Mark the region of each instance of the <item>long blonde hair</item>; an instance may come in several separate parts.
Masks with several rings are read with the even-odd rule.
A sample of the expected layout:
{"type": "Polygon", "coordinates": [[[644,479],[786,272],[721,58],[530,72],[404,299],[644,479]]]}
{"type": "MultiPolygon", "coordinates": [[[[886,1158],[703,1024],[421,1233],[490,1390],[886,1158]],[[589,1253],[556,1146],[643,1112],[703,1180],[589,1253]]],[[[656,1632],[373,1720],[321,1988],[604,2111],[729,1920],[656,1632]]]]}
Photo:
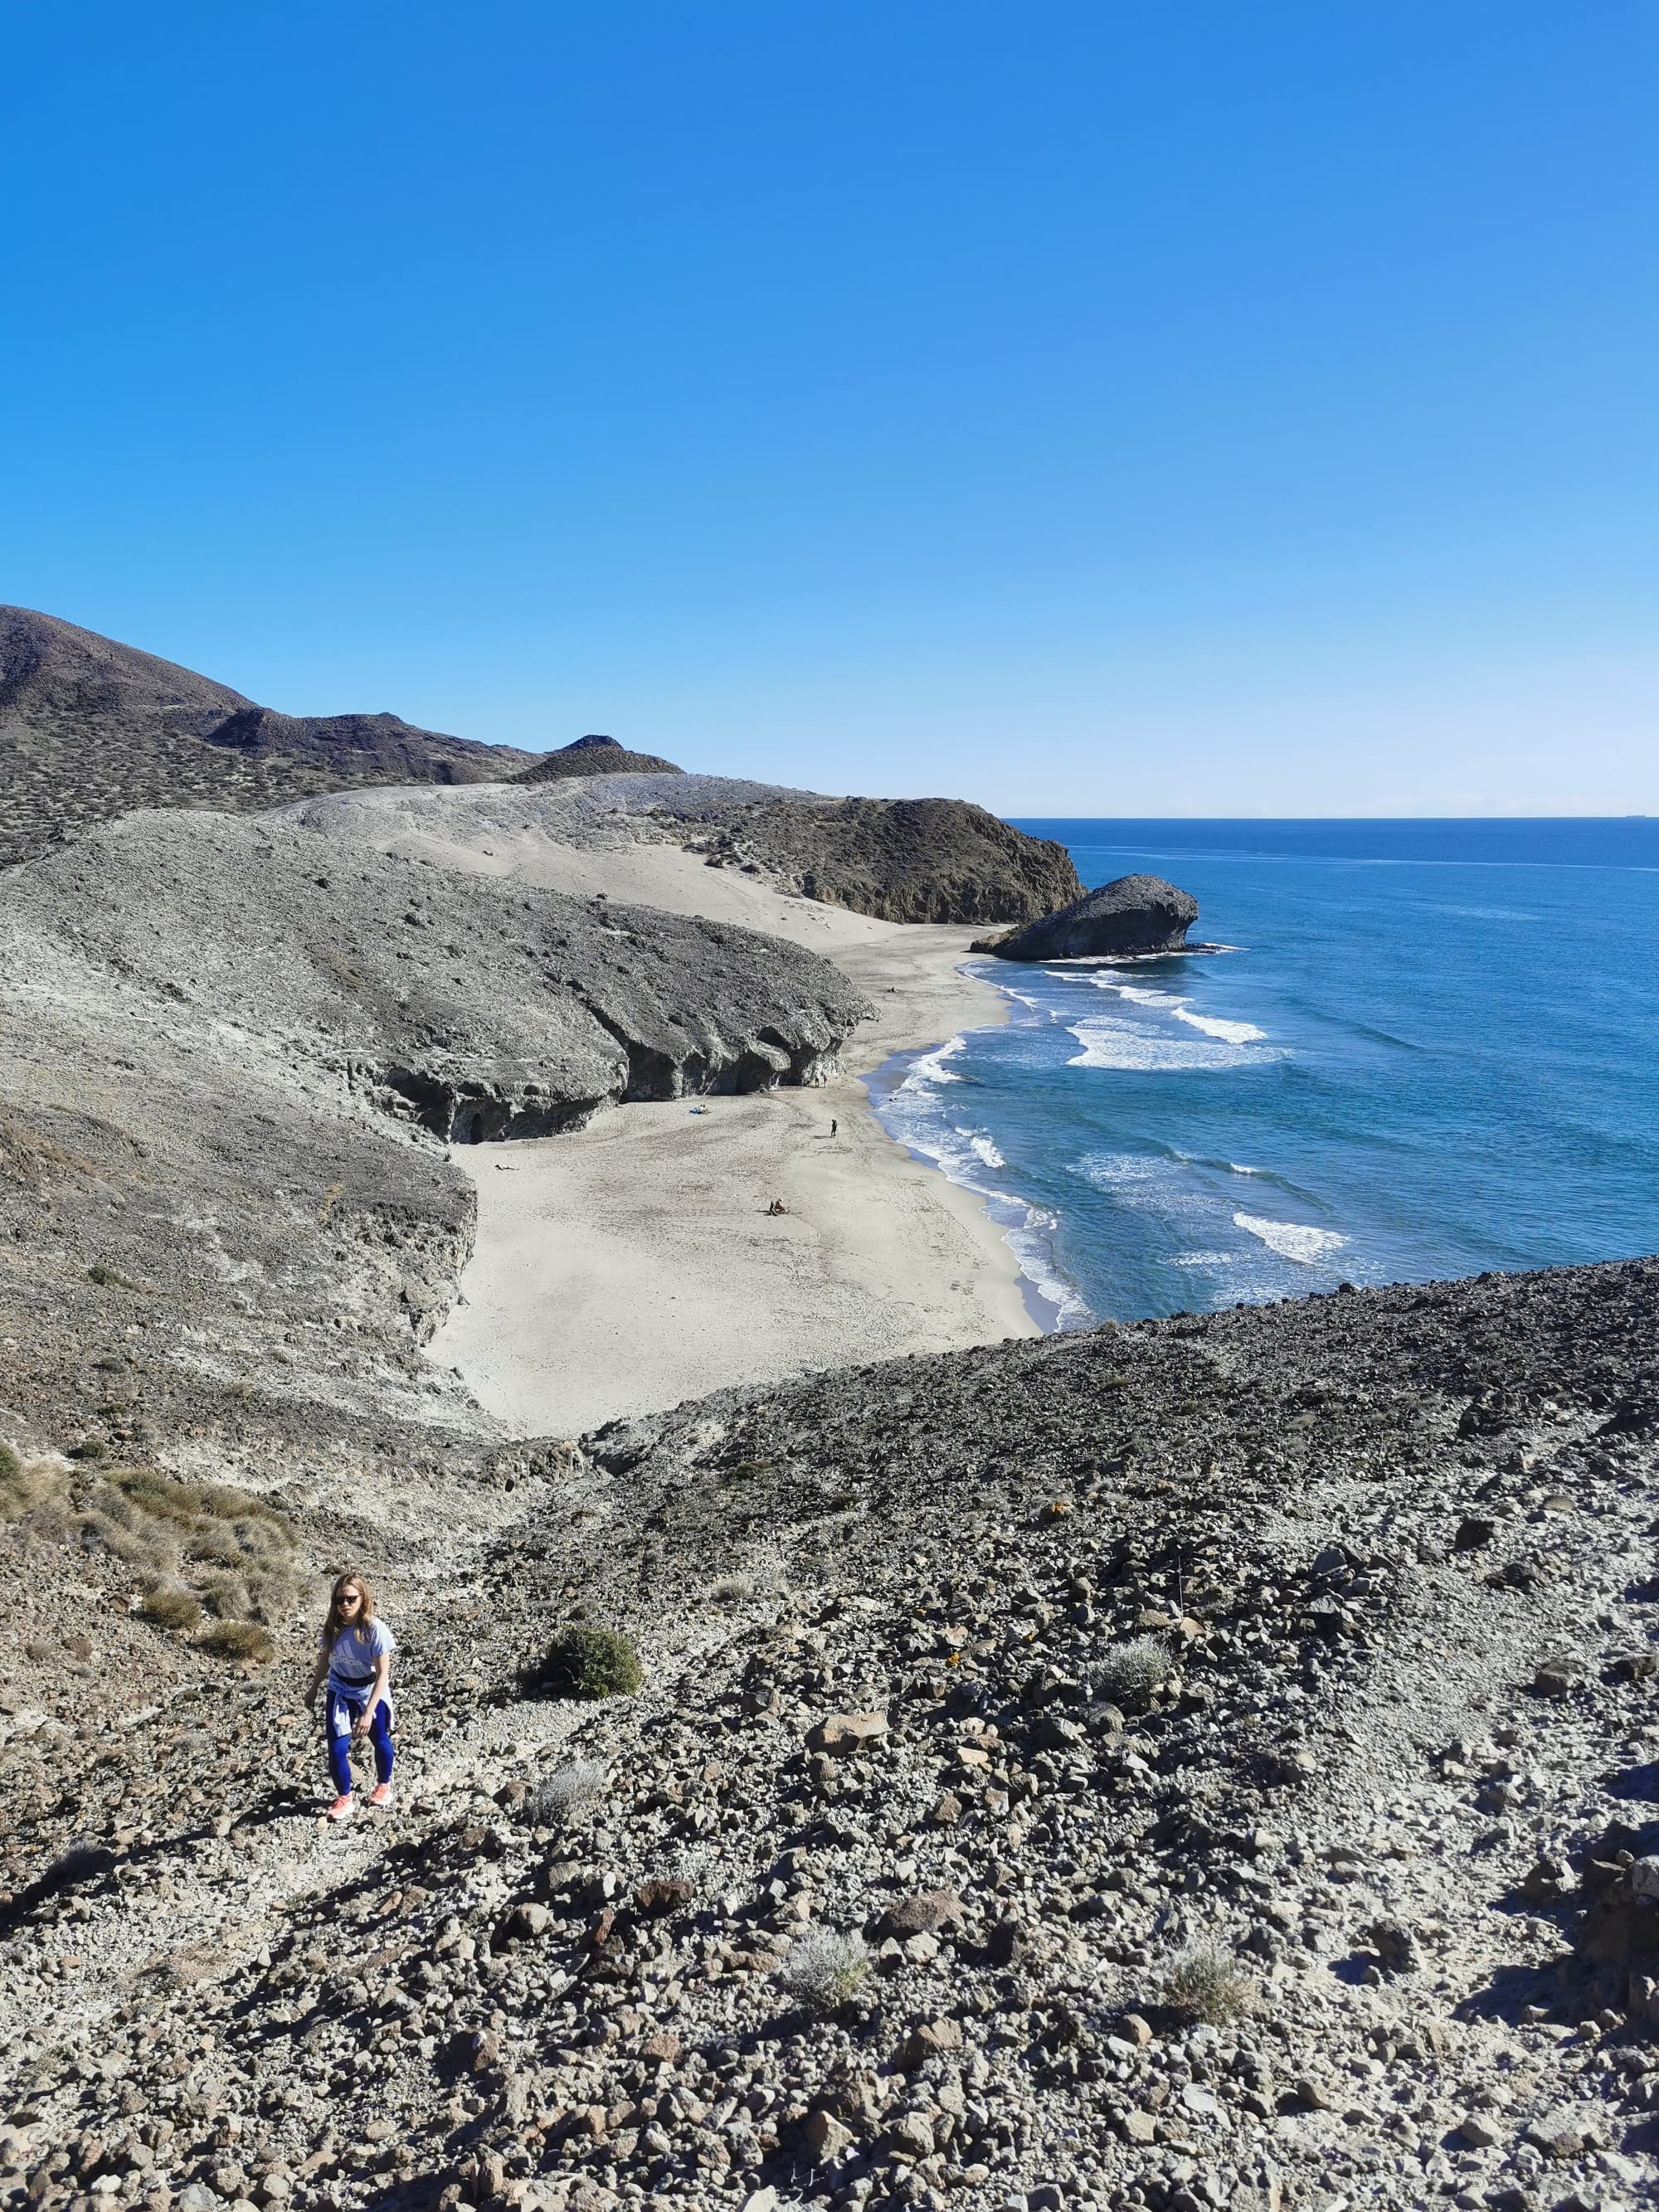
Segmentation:
{"type": "Polygon", "coordinates": [[[352,1626],[360,1626],[375,1619],[374,1600],[371,1587],[364,1576],[356,1572],[343,1572],[337,1577],[331,1588],[329,1607],[321,1638],[323,1643],[330,1647],[346,1624],[340,1609],[340,1601],[346,1589],[356,1589],[361,1597],[361,1608],[352,1626]]]}

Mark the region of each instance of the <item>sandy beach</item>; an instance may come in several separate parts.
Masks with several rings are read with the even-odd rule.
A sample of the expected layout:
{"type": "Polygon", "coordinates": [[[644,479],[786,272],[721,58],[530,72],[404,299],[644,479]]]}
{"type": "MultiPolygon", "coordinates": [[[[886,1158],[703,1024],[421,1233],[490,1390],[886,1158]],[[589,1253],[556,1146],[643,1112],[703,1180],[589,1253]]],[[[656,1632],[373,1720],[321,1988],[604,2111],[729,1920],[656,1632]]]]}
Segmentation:
{"type": "Polygon", "coordinates": [[[781,895],[732,870],[712,869],[674,846],[634,843],[612,851],[561,847],[514,826],[489,795],[455,793],[417,808],[356,794],[355,834],[431,860],[762,928],[823,952],[863,987],[877,1010],[843,1052],[841,1075],[823,1088],[624,1107],[565,1137],[457,1150],[478,1190],[478,1237],[457,1308],[428,1348],[434,1361],[457,1370],[485,1407],[523,1433],[572,1435],[618,1416],[659,1409],[723,1386],[1036,1333],[1012,1254],[976,1200],[885,1136],[860,1079],[897,1051],[921,1048],[1006,1018],[1006,1001],[958,969],[974,930],[889,924],[781,895]]]}

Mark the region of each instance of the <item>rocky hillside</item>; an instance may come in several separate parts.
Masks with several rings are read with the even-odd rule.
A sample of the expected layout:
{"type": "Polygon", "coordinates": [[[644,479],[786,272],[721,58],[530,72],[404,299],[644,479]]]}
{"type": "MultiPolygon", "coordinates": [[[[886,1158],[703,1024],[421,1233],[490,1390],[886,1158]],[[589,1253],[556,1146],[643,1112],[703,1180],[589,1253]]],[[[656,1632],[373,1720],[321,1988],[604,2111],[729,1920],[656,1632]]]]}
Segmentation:
{"type": "Polygon", "coordinates": [[[672,762],[592,736],[541,757],[418,729],[388,714],[295,717],[258,706],[229,687],[52,617],[20,608],[0,608],[0,867],[46,850],[66,836],[137,809],[177,808],[251,812],[353,787],[515,781],[537,793],[572,783],[601,786],[616,816],[654,817],[660,833],[695,842],[715,865],[746,866],[805,896],[897,921],[1026,922],[1078,896],[1082,890],[1063,847],[1031,839],[965,802],[824,798],[782,787],[684,775],[672,762]],[[653,780],[617,787],[608,780],[622,775],[653,780]]]}
{"type": "Polygon", "coordinates": [[[390,714],[290,717],[258,707],[230,687],[53,617],[21,608],[0,607],[0,866],[46,848],[62,836],[137,807],[199,807],[248,811],[354,784],[484,781],[515,774],[532,756],[418,729],[390,714]]]}
{"type": "Polygon", "coordinates": [[[609,736],[590,734],[545,754],[520,776],[519,781],[534,784],[572,777],[640,773],[678,775],[684,773],[675,764],[659,756],[629,750],[609,736]]]}
{"type": "Polygon", "coordinates": [[[348,1431],[355,1450],[440,1467],[449,1433],[484,1434],[475,1407],[416,1357],[471,1246],[471,1188],[446,1157],[446,1141],[567,1127],[623,1101],[812,1081],[866,1009],[841,974],[812,955],[748,932],[467,876],[316,838],[286,821],[151,813],[109,825],[9,874],[0,915],[0,963],[9,983],[0,1037],[0,1433],[39,1434],[98,1455],[167,1444],[222,1473],[230,1462],[264,1471],[314,1443],[322,1466],[348,1431]]]}
{"type": "MultiPolygon", "coordinates": [[[[978,2207],[1632,2206],[1651,2200],[1659,2073],[1653,2034],[1653,1519],[1659,1499],[1659,1264],[1346,1295],[905,1362],[722,1397],[515,1460],[516,1491],[453,1529],[356,1531],[399,1629],[401,1778],[395,1811],[340,1832],[319,1829],[319,1748],[295,1701],[305,1646],[296,1627],[269,1667],[204,1670],[181,1636],[126,1613],[121,1559],[81,1533],[120,1476],[42,1457],[8,1478],[17,1607],[8,1661],[4,1936],[0,1966],[12,2185],[33,2204],[558,2207],[957,2204],[978,2207]],[[645,1659],[640,1693],[586,1705],[539,1686],[549,1646],[569,1624],[632,1635],[645,1659]],[[72,1598],[55,1563],[70,1541],[81,1581],[72,1598]]],[[[270,1509],[306,1522],[299,1489],[270,1509]]]]}
{"type": "Polygon", "coordinates": [[[1066,848],[1054,841],[1034,839],[968,802],[940,799],[903,800],[824,797],[785,789],[699,778],[638,787],[625,803],[704,854],[709,865],[747,867],[789,890],[859,913],[898,922],[968,923],[1028,921],[1079,896],[1083,890],[1066,848]]]}

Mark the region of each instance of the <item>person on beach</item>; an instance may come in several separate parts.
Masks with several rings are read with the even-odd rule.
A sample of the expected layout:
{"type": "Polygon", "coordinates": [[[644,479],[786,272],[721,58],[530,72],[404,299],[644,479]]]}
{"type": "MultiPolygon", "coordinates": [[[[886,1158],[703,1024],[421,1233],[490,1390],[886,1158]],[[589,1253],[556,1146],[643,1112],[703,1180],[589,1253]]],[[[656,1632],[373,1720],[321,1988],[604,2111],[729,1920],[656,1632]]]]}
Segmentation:
{"type": "Polygon", "coordinates": [[[390,1662],[396,1642],[389,1626],[376,1617],[373,1590],[362,1575],[347,1572],[335,1580],[306,1704],[312,1711],[326,1680],[325,1724],[331,1770],[337,1795],[326,1817],[338,1822],[350,1818],[353,1809],[350,1745],[368,1735],[373,1742],[377,1780],[368,1802],[377,1808],[389,1805],[395,1752],[391,1732],[390,1662]]]}

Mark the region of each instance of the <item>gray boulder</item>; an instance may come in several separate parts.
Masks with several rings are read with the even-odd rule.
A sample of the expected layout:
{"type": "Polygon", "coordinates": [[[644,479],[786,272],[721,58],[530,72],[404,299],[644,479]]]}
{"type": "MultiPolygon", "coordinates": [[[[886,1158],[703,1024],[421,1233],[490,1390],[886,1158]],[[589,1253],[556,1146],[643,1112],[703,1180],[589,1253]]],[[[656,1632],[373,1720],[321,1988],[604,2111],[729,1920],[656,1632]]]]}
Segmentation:
{"type": "Polygon", "coordinates": [[[1136,873],[1114,880],[1002,939],[978,940],[971,949],[1012,960],[1032,962],[1155,953],[1182,950],[1200,908],[1190,894],[1159,878],[1136,873]]]}

